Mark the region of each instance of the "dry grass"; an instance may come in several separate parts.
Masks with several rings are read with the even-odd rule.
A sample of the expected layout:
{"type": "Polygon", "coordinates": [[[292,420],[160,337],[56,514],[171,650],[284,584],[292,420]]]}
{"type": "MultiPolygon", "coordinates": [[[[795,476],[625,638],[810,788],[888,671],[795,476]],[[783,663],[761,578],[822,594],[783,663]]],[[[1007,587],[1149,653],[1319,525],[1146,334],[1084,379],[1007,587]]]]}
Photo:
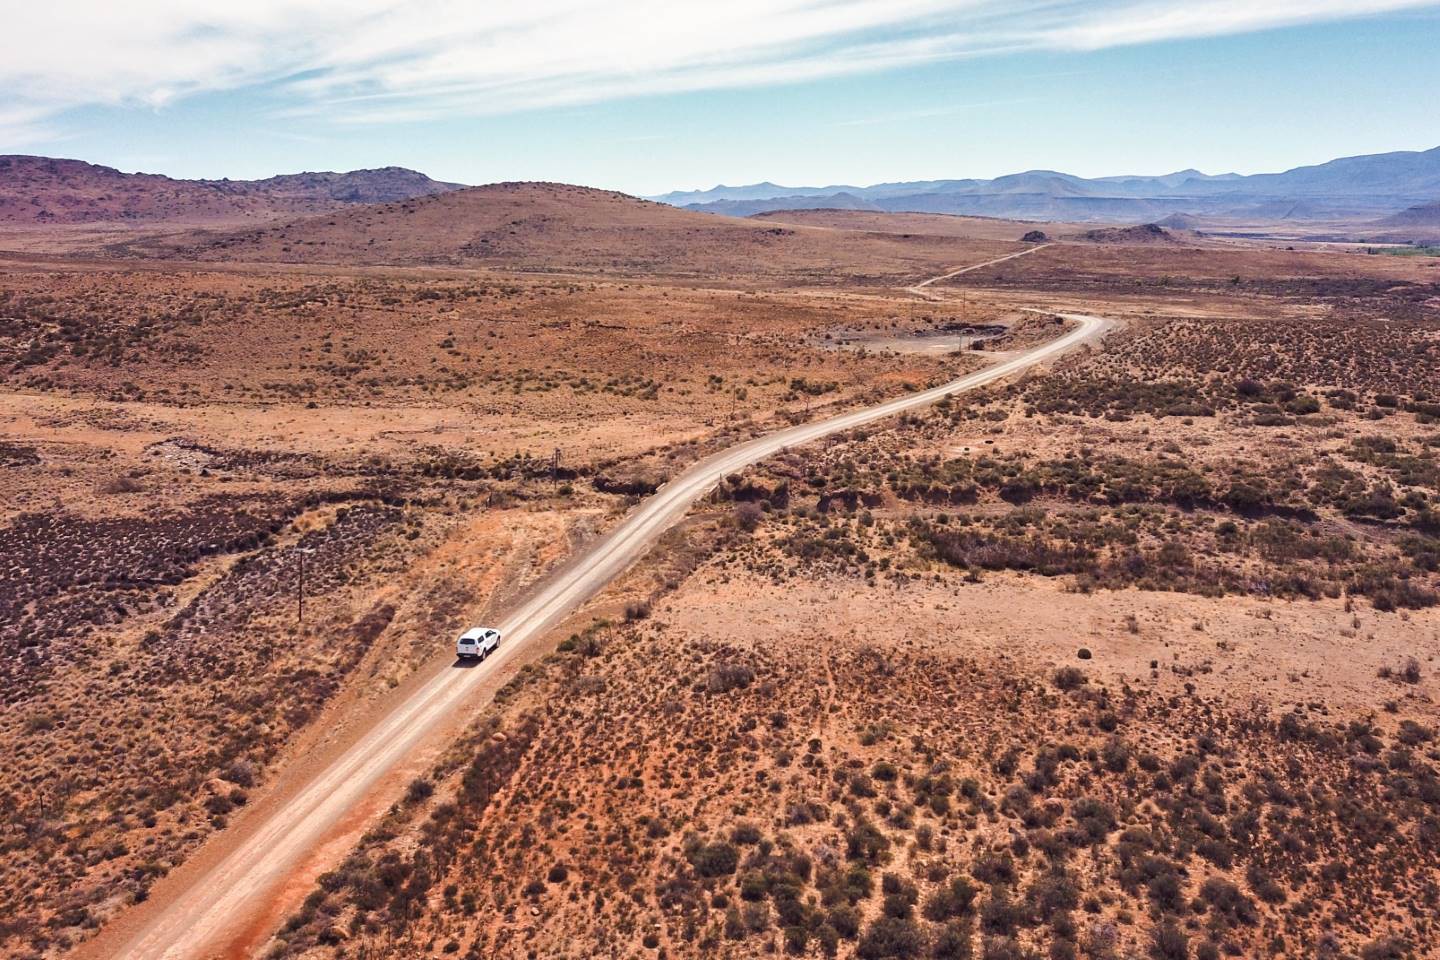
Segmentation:
{"type": "Polygon", "coordinates": [[[749,956],[764,952],[851,956],[1134,955],[1164,936],[1200,951],[1341,955],[1388,936],[1415,949],[1435,934],[1423,904],[1435,894],[1434,771],[1420,753],[1363,724],[1344,726],[1242,711],[1220,701],[1134,690],[1069,669],[1047,678],[953,651],[897,652],[831,635],[778,644],[766,636],[733,642],[669,629],[658,625],[610,628],[530,677],[501,715],[483,727],[429,801],[402,805],[319,888],[282,934],[274,956],[409,956],[431,950],[463,956],[592,955],[749,956]]]}

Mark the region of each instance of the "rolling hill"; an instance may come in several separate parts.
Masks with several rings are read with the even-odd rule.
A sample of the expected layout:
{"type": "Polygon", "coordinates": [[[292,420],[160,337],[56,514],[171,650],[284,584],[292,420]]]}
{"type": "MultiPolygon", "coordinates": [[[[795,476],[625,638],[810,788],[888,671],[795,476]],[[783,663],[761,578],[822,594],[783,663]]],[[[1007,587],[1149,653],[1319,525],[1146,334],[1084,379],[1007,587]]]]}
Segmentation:
{"type": "Polygon", "coordinates": [[[1413,206],[1390,216],[1379,222],[1387,226],[1440,228],[1440,201],[1413,206]]]}
{"type": "MultiPolygon", "coordinates": [[[[130,249],[136,253],[210,261],[418,266],[494,266],[506,269],[717,278],[800,277],[823,283],[832,282],[838,266],[852,279],[870,277],[879,282],[911,276],[979,254],[1005,251],[990,237],[895,233],[778,223],[698,213],[610,191],[561,184],[525,182],[495,184],[391,203],[371,205],[235,232],[202,231],[130,249]]],[[[1013,223],[1007,232],[1015,240],[1023,230],[1013,223]]]]}
{"type": "Polygon", "coordinates": [[[1411,244],[1430,246],[1440,244],[1440,200],[1418,204],[1374,222],[1375,233],[1368,238],[1381,242],[1411,244]]]}

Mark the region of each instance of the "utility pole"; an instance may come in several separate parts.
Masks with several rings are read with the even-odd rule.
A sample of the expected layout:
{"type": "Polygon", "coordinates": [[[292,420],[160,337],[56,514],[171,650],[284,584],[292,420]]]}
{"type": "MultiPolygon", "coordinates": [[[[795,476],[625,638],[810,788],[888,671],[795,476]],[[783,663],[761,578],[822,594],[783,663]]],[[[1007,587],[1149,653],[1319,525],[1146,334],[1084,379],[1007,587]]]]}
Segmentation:
{"type": "Polygon", "coordinates": [[[314,552],[312,548],[302,548],[297,550],[299,565],[298,590],[298,624],[303,627],[304,619],[305,564],[305,556],[314,552]]]}
{"type": "Polygon", "coordinates": [[[561,452],[559,447],[555,447],[552,457],[552,483],[558,485],[558,473],[560,465],[561,452]]]}

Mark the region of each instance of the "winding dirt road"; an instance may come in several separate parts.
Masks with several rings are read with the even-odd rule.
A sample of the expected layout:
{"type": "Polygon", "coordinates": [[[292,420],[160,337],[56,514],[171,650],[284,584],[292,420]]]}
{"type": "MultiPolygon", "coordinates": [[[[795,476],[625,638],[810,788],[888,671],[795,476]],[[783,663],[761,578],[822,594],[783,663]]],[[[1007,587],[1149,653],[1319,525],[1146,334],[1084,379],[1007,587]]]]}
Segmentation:
{"type": "MultiPolygon", "coordinates": [[[[80,950],[80,956],[170,960],[246,957],[270,936],[276,901],[343,857],[336,831],[366,814],[368,794],[417,750],[433,747],[434,735],[483,706],[478,690],[502,665],[618,577],[724,477],[784,449],[925,406],[944,397],[990,384],[1056,356],[1100,335],[1110,323],[1093,315],[1061,314],[1076,325],[1060,337],[993,366],[940,386],[857,411],[787,429],[731,447],[694,465],[635,508],[618,527],[537,587],[532,596],[499,625],[505,639],[499,651],[477,668],[443,670],[402,698],[334,759],[231,840],[232,849],[181,889],[165,891],[126,923],[113,925],[80,950]]],[[[917,294],[930,283],[1042,249],[1038,247],[948,273],[909,289],[917,294]]]]}
{"type": "Polygon", "coordinates": [[[945,299],[926,288],[964,274],[1035,253],[1054,244],[1046,242],[984,262],[957,268],[945,273],[929,278],[904,289],[908,294],[934,301],[945,299]]]}

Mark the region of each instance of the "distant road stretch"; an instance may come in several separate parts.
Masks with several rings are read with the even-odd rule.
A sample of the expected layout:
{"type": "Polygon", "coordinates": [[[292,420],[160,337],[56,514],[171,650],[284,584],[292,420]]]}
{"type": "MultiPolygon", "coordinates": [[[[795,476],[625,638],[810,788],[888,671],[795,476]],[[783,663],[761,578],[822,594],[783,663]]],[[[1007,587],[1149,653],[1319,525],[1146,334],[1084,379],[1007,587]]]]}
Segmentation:
{"type": "MultiPolygon", "coordinates": [[[[478,709],[475,691],[501,664],[590,599],[637,561],[663,532],[673,526],[724,477],[783,450],[932,404],[941,398],[987,385],[1057,356],[1101,334],[1110,325],[1106,319],[1082,314],[1059,314],[1077,326],[1056,339],[985,369],[940,386],[857,411],[785,429],[726,449],[694,465],[635,508],[620,525],[538,586],[530,599],[498,626],[504,636],[499,650],[476,668],[443,670],[388,712],[332,763],[256,824],[249,824],[239,844],[205,874],[166,899],[127,941],[111,944],[106,932],[80,949],[80,955],[162,960],[203,960],[246,956],[256,945],[246,940],[274,932],[255,929],[257,918],[273,907],[275,897],[302,864],[313,871],[315,855],[382,779],[457,712],[478,709]]],[[[931,283],[1043,249],[1039,246],[955,271],[908,289],[920,296],[931,283]]]]}
{"type": "Polygon", "coordinates": [[[1052,245],[1051,243],[1042,243],[981,263],[957,268],[948,272],[922,281],[904,289],[910,294],[929,300],[940,300],[944,299],[926,288],[964,274],[1035,253],[1052,245]]]}

